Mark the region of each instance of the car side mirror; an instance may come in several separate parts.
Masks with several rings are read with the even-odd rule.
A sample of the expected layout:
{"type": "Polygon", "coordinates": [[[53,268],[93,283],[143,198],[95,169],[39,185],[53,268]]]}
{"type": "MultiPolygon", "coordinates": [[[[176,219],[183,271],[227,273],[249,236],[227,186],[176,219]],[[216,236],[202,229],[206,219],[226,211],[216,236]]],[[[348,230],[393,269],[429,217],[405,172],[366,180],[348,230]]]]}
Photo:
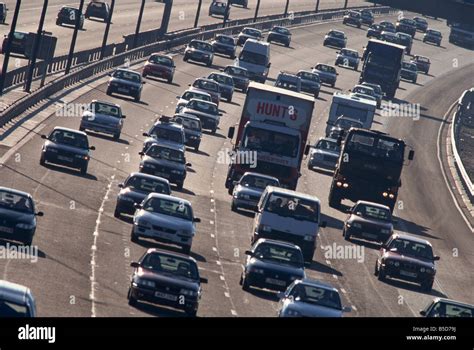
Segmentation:
{"type": "Polygon", "coordinates": [[[147,83],[144,81],[142,81],[142,85],[145,85],[147,83]]]}
{"type": "Polygon", "coordinates": [[[118,186],[120,188],[124,188],[124,184],[123,183],[119,183],[118,186]]]}
{"type": "Polygon", "coordinates": [[[223,116],[223,113],[221,112],[218,113],[219,116],[223,116]]]}
{"type": "Polygon", "coordinates": [[[199,218],[193,218],[193,222],[200,223],[201,221],[201,219],[199,218]]]}
{"type": "Polygon", "coordinates": [[[122,115],[122,118],[125,119],[126,117],[126,115],[122,115]]]}
{"type": "Polygon", "coordinates": [[[138,268],[142,265],[138,262],[131,262],[130,266],[136,268],[138,268]]]}
{"type": "Polygon", "coordinates": [[[304,156],[305,154],[307,156],[309,153],[310,149],[310,145],[306,145],[304,152],[304,156]]]}
{"type": "Polygon", "coordinates": [[[336,73],[337,77],[339,74],[340,73],[336,73]]]}
{"type": "Polygon", "coordinates": [[[188,84],[188,86],[191,86],[191,84],[188,84]]]}
{"type": "Polygon", "coordinates": [[[41,135],[41,138],[43,139],[47,139],[49,138],[45,135],[41,135]]]}
{"type": "Polygon", "coordinates": [[[141,150],[138,154],[143,157],[145,154],[146,153],[142,151],[141,150]]]}
{"type": "Polygon", "coordinates": [[[327,222],[326,221],[322,221],[319,226],[321,227],[319,228],[325,228],[327,226],[327,222]]]}
{"type": "Polygon", "coordinates": [[[96,150],[95,146],[90,146],[89,149],[94,151],[95,150],[96,150]]]}
{"type": "Polygon", "coordinates": [[[186,167],[192,167],[192,164],[188,162],[187,164],[186,162],[186,167]]]}
{"type": "Polygon", "coordinates": [[[422,316],[426,316],[426,311],[424,310],[420,310],[419,314],[422,316]]]}
{"type": "Polygon", "coordinates": [[[270,68],[271,67],[271,63],[270,61],[267,65],[267,68],[270,68]]]}
{"type": "Polygon", "coordinates": [[[351,312],[352,310],[352,308],[348,306],[344,307],[342,311],[345,313],[351,312]]]}
{"type": "Polygon", "coordinates": [[[244,253],[244,254],[249,256],[253,256],[254,254],[252,251],[248,250],[247,249],[244,253]]]}
{"type": "Polygon", "coordinates": [[[149,133],[145,132],[141,134],[143,135],[141,136],[149,137],[150,136],[149,133]]]}
{"type": "Polygon", "coordinates": [[[206,278],[200,278],[200,283],[207,284],[208,283],[208,279],[206,278]]]}
{"type": "Polygon", "coordinates": [[[440,256],[434,256],[433,260],[435,261],[439,261],[440,260],[440,256]]]}
{"type": "Polygon", "coordinates": [[[410,150],[409,153],[408,158],[409,160],[413,160],[414,158],[415,152],[414,150],[410,150]]]}
{"type": "Polygon", "coordinates": [[[44,215],[44,213],[40,211],[34,214],[39,217],[43,217],[44,215]]]}
{"type": "Polygon", "coordinates": [[[230,127],[228,131],[228,135],[227,135],[229,139],[232,139],[234,136],[235,131],[235,127],[230,127]]]}
{"type": "Polygon", "coordinates": [[[340,146],[341,146],[342,142],[342,136],[339,136],[337,139],[337,145],[340,146]]]}
{"type": "Polygon", "coordinates": [[[134,206],[135,209],[142,209],[142,205],[138,203],[135,203],[134,206]]]}
{"type": "Polygon", "coordinates": [[[176,99],[180,99],[182,97],[178,95],[177,97],[176,95],[176,99]]]}

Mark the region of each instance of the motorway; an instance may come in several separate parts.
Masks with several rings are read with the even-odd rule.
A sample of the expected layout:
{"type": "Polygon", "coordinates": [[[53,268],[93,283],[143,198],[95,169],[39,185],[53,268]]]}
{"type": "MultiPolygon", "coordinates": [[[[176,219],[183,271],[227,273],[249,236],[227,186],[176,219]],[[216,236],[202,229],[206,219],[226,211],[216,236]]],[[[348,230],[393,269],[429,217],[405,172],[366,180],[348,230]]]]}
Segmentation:
{"type": "MultiPolygon", "coordinates": [[[[108,43],[118,43],[123,41],[122,37],[135,32],[141,0],[116,0],[115,8],[112,20],[112,24],[109,35],[108,43]]],[[[44,29],[58,38],[55,56],[68,54],[73,30],[71,26],[57,26],[55,22],[56,16],[62,5],[79,6],[79,1],[63,0],[49,0],[44,29]]],[[[175,0],[170,20],[169,31],[189,28],[193,26],[197,9],[198,1],[182,0],[175,0]]],[[[84,30],[79,32],[76,47],[76,51],[95,48],[101,46],[105,24],[99,20],[93,20],[84,21],[84,30]]],[[[41,12],[43,1],[33,0],[23,0],[17,27],[17,31],[32,32],[36,33],[41,12]]],[[[147,0],[141,26],[141,32],[154,29],[160,26],[164,5],[151,0],[147,0]]],[[[259,16],[284,13],[286,0],[279,0],[267,1],[263,0],[260,5],[259,16]]],[[[230,19],[249,18],[253,17],[255,12],[256,0],[249,0],[249,5],[247,9],[236,6],[232,6],[230,19]]],[[[311,10],[315,9],[316,0],[294,0],[290,2],[289,10],[294,12],[311,10]]],[[[208,16],[208,10],[211,0],[204,0],[202,4],[199,25],[211,24],[221,22],[222,18],[208,16]]],[[[1,40],[9,31],[9,25],[13,16],[16,0],[5,0],[9,10],[6,25],[0,25],[0,36],[1,40]]],[[[342,8],[345,0],[321,0],[319,9],[342,8]]],[[[9,64],[9,70],[26,65],[29,60],[18,58],[13,58],[9,64]]],[[[369,3],[359,0],[349,0],[349,6],[369,5],[369,3]]],[[[3,56],[0,54],[0,65],[3,61],[3,56]]],[[[85,0],[84,11],[89,1],[85,0]]]]}
{"type": "MultiPolygon", "coordinates": [[[[177,96],[195,79],[233,62],[224,58],[217,58],[212,68],[182,62],[182,55],[176,55],[177,71],[172,85],[148,78],[139,104],[125,98],[105,96],[105,83],[93,89],[74,102],[87,103],[94,99],[105,99],[121,104],[127,118],[120,142],[94,134],[89,135],[90,143],[96,147],[87,176],[80,176],[76,171],[54,166],[43,167],[38,164],[42,141],[36,133],[23,142],[0,170],[2,186],[11,187],[31,193],[44,216],[40,218],[34,242],[40,249],[39,262],[32,263],[28,260],[0,260],[0,277],[30,287],[36,298],[39,316],[182,316],[181,312],[142,303],[137,309],[128,306],[126,297],[131,271],[130,262],[138,259],[147,248],[157,245],[144,241],[134,245],[130,240],[131,222],[112,217],[119,184],[131,171],[137,171],[143,138],[141,133],[148,129],[159,113],[172,114],[177,96]]],[[[323,218],[329,225],[321,231],[313,263],[306,270],[308,276],[331,284],[340,289],[344,304],[353,308],[349,316],[415,316],[434,296],[445,296],[474,304],[474,246],[473,233],[456,207],[443,176],[438,157],[438,132],[444,122],[443,117],[449,107],[474,80],[474,52],[447,43],[448,30],[444,21],[429,19],[430,26],[442,31],[444,38],[441,48],[420,42],[421,33],[417,33],[412,52],[430,57],[432,62],[429,76],[420,74],[417,84],[402,82],[397,93],[398,102],[420,103],[421,115],[418,120],[377,115],[375,128],[405,139],[416,151],[415,160],[404,169],[400,197],[404,207],[394,210],[397,217],[396,230],[427,238],[433,245],[435,254],[442,256],[437,265],[437,276],[432,293],[421,292],[417,286],[402,282],[380,282],[373,274],[378,245],[344,241],[341,230],[346,213],[328,207],[327,200],[331,177],[326,174],[308,170],[304,162],[297,190],[315,195],[321,199],[323,218]],[[360,263],[355,259],[334,259],[325,256],[323,248],[335,244],[339,246],[358,244],[364,247],[364,258],[360,263]]],[[[173,188],[174,195],[190,200],[196,214],[202,221],[198,227],[191,254],[198,262],[201,275],[209,279],[209,283],[203,286],[203,295],[198,316],[276,316],[277,301],[273,293],[258,291],[244,292],[238,283],[251,235],[252,214],[231,212],[230,198],[224,186],[227,165],[219,162],[219,154],[232,146],[226,137],[228,128],[238,122],[245,96],[237,92],[232,103],[220,103],[224,113],[217,135],[205,134],[199,152],[187,151],[187,160],[193,164],[181,192],[173,188]]],[[[336,50],[322,46],[323,35],[331,28],[344,30],[348,36],[348,47],[360,50],[366,43],[365,30],[346,26],[338,21],[293,29],[293,40],[290,49],[272,44],[272,67],[268,84],[272,83],[281,68],[290,71],[308,68],[319,62],[334,63],[336,50]]],[[[349,69],[337,68],[340,74],[335,88],[323,86],[315,105],[310,142],[323,135],[332,93],[338,90],[347,90],[357,84],[359,73],[349,69]]],[[[78,129],[80,118],[66,118],[51,115],[40,132],[48,133],[57,125],[78,129]]],[[[395,21],[396,15],[376,18],[395,21]]]]}

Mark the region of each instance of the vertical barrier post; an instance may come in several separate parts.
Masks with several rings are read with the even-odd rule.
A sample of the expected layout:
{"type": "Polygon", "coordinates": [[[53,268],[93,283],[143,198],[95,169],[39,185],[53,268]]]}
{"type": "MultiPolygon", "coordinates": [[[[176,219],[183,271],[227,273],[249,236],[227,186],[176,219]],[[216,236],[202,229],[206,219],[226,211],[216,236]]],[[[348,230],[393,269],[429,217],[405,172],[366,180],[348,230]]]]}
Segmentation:
{"type": "Polygon", "coordinates": [[[77,38],[79,28],[82,16],[83,9],[85,0],[81,0],[80,3],[78,11],[79,15],[80,16],[77,16],[74,30],[73,35],[71,41],[70,49],[68,54],[68,58],[65,71],[65,75],[69,74],[72,64],[73,57],[77,38]]]}

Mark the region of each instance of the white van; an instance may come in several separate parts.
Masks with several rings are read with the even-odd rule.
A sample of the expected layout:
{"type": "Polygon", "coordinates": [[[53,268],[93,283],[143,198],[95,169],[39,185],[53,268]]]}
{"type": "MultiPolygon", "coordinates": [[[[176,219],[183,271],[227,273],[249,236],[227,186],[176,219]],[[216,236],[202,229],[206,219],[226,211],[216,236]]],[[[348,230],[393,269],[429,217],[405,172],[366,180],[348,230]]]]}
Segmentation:
{"type": "Polygon", "coordinates": [[[289,242],[298,245],[302,250],[305,261],[311,262],[316,248],[316,240],[320,227],[326,227],[326,222],[321,222],[320,216],[321,208],[320,202],[318,198],[313,196],[277,187],[268,186],[263,193],[258,204],[253,226],[253,233],[252,242],[256,242],[260,238],[266,238],[289,242]]]}
{"type": "Polygon", "coordinates": [[[247,69],[250,79],[264,84],[268,75],[271,64],[270,61],[270,44],[266,42],[258,41],[254,39],[248,39],[245,43],[234,65],[240,67],[247,69]]]}

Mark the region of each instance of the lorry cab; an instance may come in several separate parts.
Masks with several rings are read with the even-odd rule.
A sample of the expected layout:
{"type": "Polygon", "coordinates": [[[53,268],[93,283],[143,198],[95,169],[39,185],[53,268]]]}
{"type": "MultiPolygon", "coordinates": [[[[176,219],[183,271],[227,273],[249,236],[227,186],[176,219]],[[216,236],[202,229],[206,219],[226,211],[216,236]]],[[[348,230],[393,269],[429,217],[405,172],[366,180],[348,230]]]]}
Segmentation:
{"type": "Polygon", "coordinates": [[[5,317],[36,317],[36,309],[35,300],[29,288],[21,285],[3,280],[0,280],[0,318],[5,317]]]}
{"type": "Polygon", "coordinates": [[[248,39],[245,43],[235,63],[236,66],[247,69],[250,79],[258,82],[265,83],[268,75],[271,63],[270,62],[270,44],[267,42],[260,41],[253,39],[248,39]]]}
{"type": "Polygon", "coordinates": [[[268,238],[293,243],[301,248],[305,261],[311,262],[316,246],[316,240],[320,227],[325,227],[326,223],[321,221],[321,207],[319,199],[317,197],[278,187],[268,186],[263,193],[258,204],[253,226],[253,236],[252,241],[255,242],[260,238],[268,238]]]}

